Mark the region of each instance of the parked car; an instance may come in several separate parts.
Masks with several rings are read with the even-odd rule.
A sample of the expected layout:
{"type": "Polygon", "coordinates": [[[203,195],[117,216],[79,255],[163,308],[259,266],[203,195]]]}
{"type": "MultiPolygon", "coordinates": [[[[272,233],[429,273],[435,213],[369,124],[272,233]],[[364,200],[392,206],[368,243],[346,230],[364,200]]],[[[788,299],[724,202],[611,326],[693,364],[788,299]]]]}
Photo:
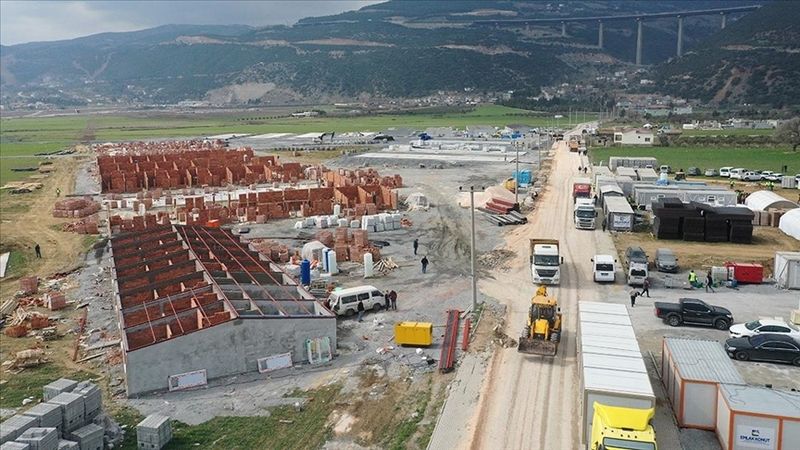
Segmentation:
{"type": "Polygon", "coordinates": [[[760,172],[762,179],[767,179],[775,173],[771,171],[763,171],[761,172],[760,172]]]}
{"type": "Polygon", "coordinates": [[[795,177],[795,183],[799,190],[800,188],[800,174],[796,174],[795,177]]]}
{"type": "Polygon", "coordinates": [[[639,263],[648,264],[648,258],[645,251],[640,247],[627,247],[625,254],[625,261],[628,266],[631,262],[635,262],[639,263]]]}
{"type": "Polygon", "coordinates": [[[743,168],[734,168],[730,170],[730,178],[733,179],[739,179],[741,180],[743,176],[747,171],[747,169],[743,168]]]}
{"type": "Polygon", "coordinates": [[[672,169],[671,166],[667,165],[661,165],[659,169],[660,172],[663,173],[672,173],[672,169]]]}
{"type": "Polygon", "coordinates": [[[772,172],[771,175],[765,176],[763,171],[762,173],[762,179],[769,181],[777,182],[781,182],[784,174],[780,173],[772,172]]]}
{"type": "Polygon", "coordinates": [[[686,175],[693,176],[700,176],[701,174],[701,170],[697,167],[689,167],[686,172],[686,175]]]}
{"type": "Polygon", "coordinates": [[[678,267],[677,258],[672,250],[667,248],[660,248],[656,250],[655,257],[655,265],[657,270],[661,272],[676,273],[678,272],[678,267]]]}
{"type": "Polygon", "coordinates": [[[357,307],[359,300],[363,303],[365,310],[379,311],[384,305],[385,301],[383,293],[375,287],[370,285],[365,285],[356,287],[343,289],[331,293],[326,302],[330,309],[340,316],[351,316],[357,314],[357,307]]]}
{"type": "Polygon", "coordinates": [[[735,325],[730,327],[730,337],[733,338],[751,336],[767,333],[772,333],[789,335],[796,339],[800,339],[800,330],[788,324],[782,319],[762,319],[735,325]]]}
{"type": "Polygon", "coordinates": [[[754,171],[746,171],[740,178],[744,181],[761,181],[763,176],[759,173],[754,171]]]}
{"type": "Polygon", "coordinates": [[[730,177],[730,172],[733,167],[726,166],[719,169],[719,176],[724,177],[730,177]]]}
{"type": "Polygon", "coordinates": [[[706,169],[704,173],[705,176],[710,177],[715,177],[719,175],[716,169],[706,169]]]}
{"type": "Polygon", "coordinates": [[[790,336],[783,334],[761,334],[756,336],[735,338],[728,339],[725,343],[725,349],[730,357],[742,361],[760,361],[789,363],[800,367],[800,343],[790,336]]]}
{"type": "Polygon", "coordinates": [[[680,298],[678,303],[655,302],[655,315],[671,326],[675,327],[685,323],[686,324],[712,326],[719,330],[727,330],[734,321],[731,313],[728,309],[716,306],[710,305],[698,299],[688,298],[680,298]]]}

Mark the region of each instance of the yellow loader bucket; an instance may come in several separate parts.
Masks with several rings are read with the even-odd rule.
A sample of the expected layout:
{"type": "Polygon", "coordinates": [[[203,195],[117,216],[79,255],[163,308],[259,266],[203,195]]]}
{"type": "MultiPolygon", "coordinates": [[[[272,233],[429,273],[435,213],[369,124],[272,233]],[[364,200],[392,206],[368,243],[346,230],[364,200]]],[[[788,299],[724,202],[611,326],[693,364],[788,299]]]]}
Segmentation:
{"type": "Polygon", "coordinates": [[[520,337],[518,345],[518,351],[522,353],[547,356],[556,356],[558,343],[559,342],[540,339],[524,337],[520,337]]]}

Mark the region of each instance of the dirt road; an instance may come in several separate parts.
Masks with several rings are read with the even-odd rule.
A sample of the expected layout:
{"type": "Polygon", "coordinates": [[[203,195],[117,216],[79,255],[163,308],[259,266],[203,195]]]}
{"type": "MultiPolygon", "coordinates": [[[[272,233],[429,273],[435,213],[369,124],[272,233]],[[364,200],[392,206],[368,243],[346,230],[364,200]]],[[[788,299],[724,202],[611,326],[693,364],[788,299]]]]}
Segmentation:
{"type": "Polygon", "coordinates": [[[481,292],[507,305],[506,333],[515,339],[524,326],[531,296],[534,292],[528,259],[528,239],[535,237],[560,239],[565,262],[562,267],[561,285],[549,289],[559,300],[564,316],[564,329],[558,355],[552,358],[519,354],[515,348],[496,350],[483,386],[477,410],[472,419],[472,438],[462,442],[459,447],[477,449],[579,449],[579,378],[576,354],[577,305],[579,300],[597,300],[607,289],[597,289],[591,278],[590,261],[597,249],[611,250],[614,246],[608,235],[597,231],[576,230],[572,223],[571,183],[582,163],[577,154],[568,152],[563,141],[556,148],[548,186],[536,209],[529,217],[530,222],[506,235],[506,248],[518,251],[509,272],[480,283],[481,292]]]}

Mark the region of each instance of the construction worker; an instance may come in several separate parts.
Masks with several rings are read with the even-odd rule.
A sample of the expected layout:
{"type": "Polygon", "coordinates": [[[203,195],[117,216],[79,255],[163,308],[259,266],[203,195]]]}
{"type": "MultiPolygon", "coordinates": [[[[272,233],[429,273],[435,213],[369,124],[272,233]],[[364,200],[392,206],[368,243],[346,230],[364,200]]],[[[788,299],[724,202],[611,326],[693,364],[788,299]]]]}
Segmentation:
{"type": "Polygon", "coordinates": [[[688,279],[689,282],[691,287],[696,287],[697,283],[697,275],[693,269],[691,269],[689,274],[688,279]]]}
{"type": "Polygon", "coordinates": [[[769,190],[772,191],[774,190],[774,183],[772,181],[768,181],[767,184],[769,190]]]}
{"type": "Polygon", "coordinates": [[[358,321],[359,322],[363,322],[363,317],[365,309],[364,305],[362,300],[359,300],[357,305],[358,321]]]}
{"type": "Polygon", "coordinates": [[[735,184],[734,181],[735,180],[730,180],[730,188],[733,189],[734,189],[735,184]]]}
{"type": "Polygon", "coordinates": [[[56,196],[59,197],[60,197],[61,192],[60,188],[56,188],[56,196]]]}
{"type": "Polygon", "coordinates": [[[41,248],[39,244],[37,243],[34,248],[36,257],[38,258],[42,258],[41,252],[41,248]]]}
{"type": "Polygon", "coordinates": [[[649,292],[650,284],[649,279],[645,278],[644,282],[643,283],[643,287],[641,292],[640,295],[644,297],[645,293],[649,299],[650,297],[649,292]]]}
{"type": "Polygon", "coordinates": [[[385,310],[389,310],[391,306],[390,304],[390,300],[391,296],[390,292],[388,290],[383,292],[384,296],[385,310]]]}
{"type": "Polygon", "coordinates": [[[641,293],[635,289],[632,289],[629,293],[630,297],[631,307],[635,307],[636,297],[641,295],[641,293]]]}

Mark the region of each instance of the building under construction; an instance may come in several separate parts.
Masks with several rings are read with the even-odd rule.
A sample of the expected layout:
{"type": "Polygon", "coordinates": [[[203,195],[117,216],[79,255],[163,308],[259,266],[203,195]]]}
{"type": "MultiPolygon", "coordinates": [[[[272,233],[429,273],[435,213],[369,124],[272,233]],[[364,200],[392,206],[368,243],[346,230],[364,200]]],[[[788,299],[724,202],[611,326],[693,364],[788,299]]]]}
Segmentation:
{"type": "Polygon", "coordinates": [[[226,230],[210,227],[165,225],[117,235],[111,239],[111,253],[114,265],[114,293],[122,340],[128,396],[156,391],[181,389],[205,384],[210,379],[251,372],[265,372],[299,363],[329,359],[336,346],[336,318],[301,285],[277,266],[226,230]]]}

